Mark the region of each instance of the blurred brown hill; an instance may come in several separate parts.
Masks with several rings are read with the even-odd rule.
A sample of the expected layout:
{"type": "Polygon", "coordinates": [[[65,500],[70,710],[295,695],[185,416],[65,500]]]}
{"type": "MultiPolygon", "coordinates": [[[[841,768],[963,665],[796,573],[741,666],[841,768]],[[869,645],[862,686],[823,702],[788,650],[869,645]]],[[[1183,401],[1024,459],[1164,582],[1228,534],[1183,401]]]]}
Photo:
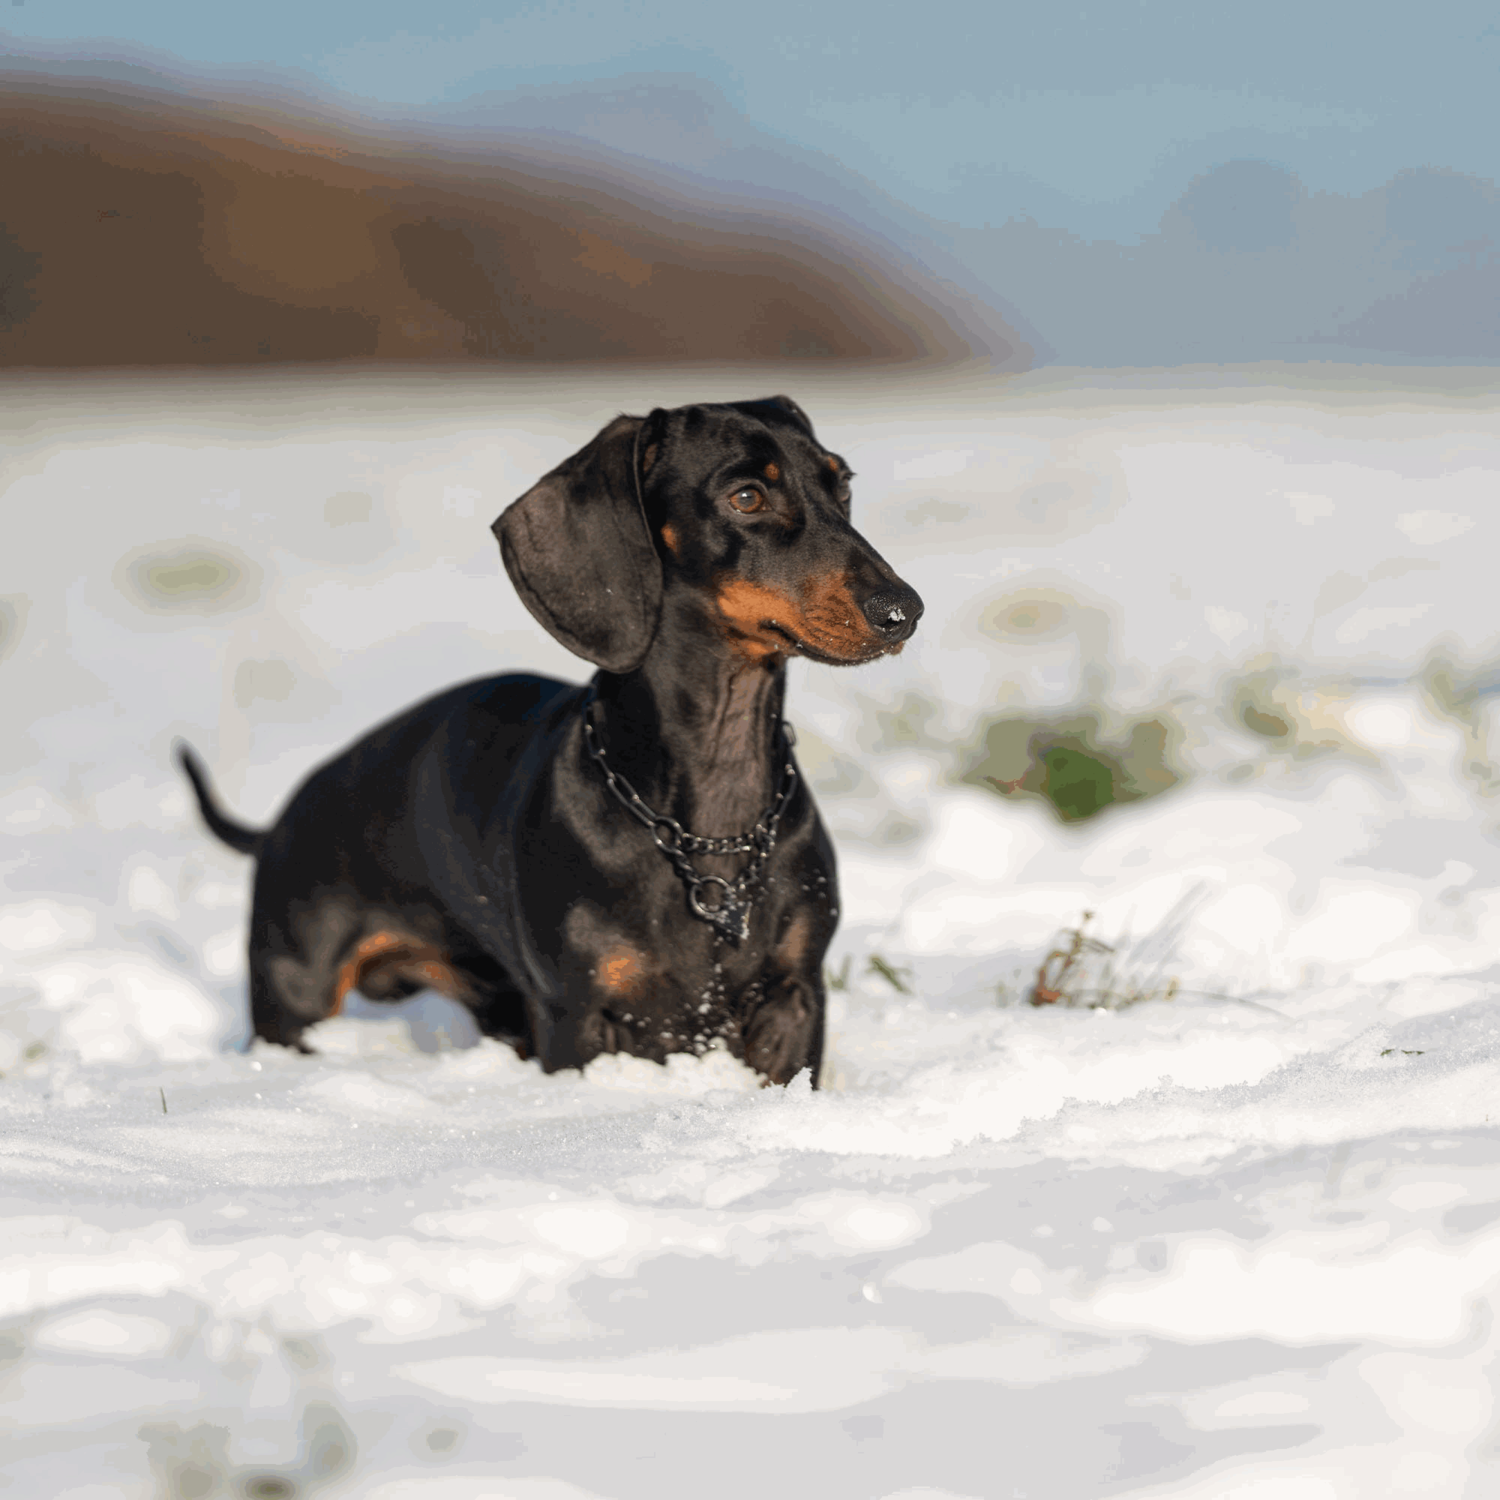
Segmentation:
{"type": "Polygon", "coordinates": [[[737,360],[802,356],[865,360],[956,359],[975,352],[940,295],[897,256],[784,211],[702,212],[679,190],[655,190],[645,168],[613,173],[540,151],[470,150],[395,136],[306,109],[207,100],[133,86],[7,76],[0,97],[0,366],[245,364],[349,358],[387,360],[737,360]]]}

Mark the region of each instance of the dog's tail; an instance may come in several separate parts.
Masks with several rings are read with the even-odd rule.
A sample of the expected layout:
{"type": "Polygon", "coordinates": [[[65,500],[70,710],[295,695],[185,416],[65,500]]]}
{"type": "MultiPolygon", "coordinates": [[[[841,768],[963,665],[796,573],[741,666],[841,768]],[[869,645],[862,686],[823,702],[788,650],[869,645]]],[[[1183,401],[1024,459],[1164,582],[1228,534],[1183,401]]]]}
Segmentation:
{"type": "Polygon", "coordinates": [[[236,822],[227,816],[218,805],[208,781],[207,773],[191,748],[184,742],[178,742],[175,748],[176,758],[193,786],[201,814],[211,831],[223,842],[240,853],[259,856],[265,835],[236,822]]]}

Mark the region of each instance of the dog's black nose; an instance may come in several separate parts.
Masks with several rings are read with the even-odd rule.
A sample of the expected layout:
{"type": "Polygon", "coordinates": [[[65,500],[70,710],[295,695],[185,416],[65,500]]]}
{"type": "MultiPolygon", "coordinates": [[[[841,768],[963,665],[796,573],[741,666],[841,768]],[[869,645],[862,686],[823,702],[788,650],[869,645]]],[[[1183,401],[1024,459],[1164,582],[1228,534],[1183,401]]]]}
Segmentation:
{"type": "Polygon", "coordinates": [[[863,612],[871,627],[882,637],[892,642],[904,641],[913,634],[924,607],[922,600],[913,589],[898,581],[879,589],[863,602],[863,612]]]}

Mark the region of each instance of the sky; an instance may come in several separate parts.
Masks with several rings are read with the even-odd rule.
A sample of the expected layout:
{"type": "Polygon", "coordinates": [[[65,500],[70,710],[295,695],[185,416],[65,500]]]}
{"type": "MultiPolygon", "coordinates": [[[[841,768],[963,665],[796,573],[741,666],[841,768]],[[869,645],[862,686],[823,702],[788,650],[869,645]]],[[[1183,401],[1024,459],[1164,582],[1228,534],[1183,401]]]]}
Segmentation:
{"type": "Polygon", "coordinates": [[[152,58],[168,67],[274,75],[372,110],[450,108],[508,93],[565,90],[617,79],[692,80],[723,97],[745,125],[796,154],[811,153],[931,222],[926,232],[1034,325],[1052,358],[1112,363],[1195,351],[1232,359],[1270,344],[1331,340],[1422,358],[1500,358],[1500,326],[1466,331],[1463,308],[1494,301],[1500,159],[1500,19],[1484,4],[1435,5],[1416,15],[1397,5],[1121,3],[1081,8],[940,0],[919,12],[881,0],[855,6],[768,0],[752,12],[679,0],[664,4],[550,4],[515,9],[470,4],[213,7],[13,3],[7,12],[10,50],[56,58],[152,58]],[[1414,335],[1401,300],[1417,281],[1467,269],[1484,271],[1480,285],[1427,288],[1418,323],[1452,330],[1414,335]],[[1223,315],[1225,253],[1260,257],[1232,268],[1231,282],[1248,284],[1242,312],[1223,315]],[[1387,190],[1416,181],[1415,202],[1387,212],[1387,190]],[[1236,223],[1267,216],[1285,226],[1237,237],[1236,223]]]}

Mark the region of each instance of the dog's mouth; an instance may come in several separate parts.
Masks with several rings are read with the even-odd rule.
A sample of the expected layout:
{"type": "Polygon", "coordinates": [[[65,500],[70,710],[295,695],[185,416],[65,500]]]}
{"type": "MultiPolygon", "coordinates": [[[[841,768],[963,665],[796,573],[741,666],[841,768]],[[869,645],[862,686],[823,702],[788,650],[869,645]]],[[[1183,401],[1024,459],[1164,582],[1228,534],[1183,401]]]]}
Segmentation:
{"type": "Polygon", "coordinates": [[[838,666],[863,664],[888,654],[899,654],[905,642],[885,643],[873,641],[856,652],[848,654],[836,654],[814,645],[775,620],[761,621],[761,629],[784,642],[783,654],[802,656],[819,663],[838,666]]]}
{"type": "Polygon", "coordinates": [[[903,642],[889,638],[899,631],[883,632],[871,626],[864,610],[856,603],[842,577],[812,592],[809,598],[796,598],[780,589],[731,576],[717,585],[715,601],[721,625],[736,650],[751,658],[800,656],[831,666],[859,665],[899,651],[903,642]]]}

